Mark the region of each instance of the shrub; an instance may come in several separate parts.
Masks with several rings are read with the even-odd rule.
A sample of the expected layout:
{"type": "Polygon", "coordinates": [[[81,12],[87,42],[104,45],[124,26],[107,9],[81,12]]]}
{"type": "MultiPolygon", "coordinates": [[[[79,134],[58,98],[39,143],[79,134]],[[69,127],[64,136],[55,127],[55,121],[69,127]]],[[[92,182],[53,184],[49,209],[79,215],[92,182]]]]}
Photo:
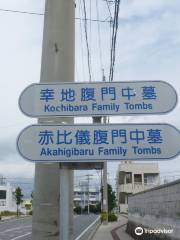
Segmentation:
{"type": "Polygon", "coordinates": [[[106,212],[102,212],[101,215],[101,222],[108,220],[108,213],[106,212]]]}
{"type": "Polygon", "coordinates": [[[81,214],[82,210],[83,209],[79,206],[78,206],[74,208],[74,212],[77,214],[81,214]]]}
{"type": "Polygon", "coordinates": [[[2,211],[1,214],[1,216],[15,216],[16,214],[16,212],[4,211],[2,211]]]}
{"type": "MultiPolygon", "coordinates": [[[[98,204],[94,205],[90,204],[89,207],[89,212],[92,213],[96,214],[100,213],[101,209],[99,208],[102,207],[98,204]]],[[[88,211],[88,207],[87,204],[83,210],[83,213],[87,213],[88,211]]]]}
{"type": "Polygon", "coordinates": [[[108,214],[108,222],[118,221],[117,220],[117,216],[114,214],[108,214]]]}
{"type": "Polygon", "coordinates": [[[33,213],[31,209],[29,212],[29,215],[32,215],[33,213]]]}

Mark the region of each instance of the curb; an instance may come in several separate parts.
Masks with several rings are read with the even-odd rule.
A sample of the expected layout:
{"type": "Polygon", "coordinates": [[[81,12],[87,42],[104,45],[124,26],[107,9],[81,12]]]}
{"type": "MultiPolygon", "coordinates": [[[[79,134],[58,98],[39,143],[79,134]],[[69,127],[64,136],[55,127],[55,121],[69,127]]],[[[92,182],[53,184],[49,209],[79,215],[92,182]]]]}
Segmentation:
{"type": "Polygon", "coordinates": [[[116,231],[122,227],[126,226],[127,224],[128,223],[121,225],[112,230],[111,229],[111,234],[114,240],[120,240],[119,236],[117,235],[116,231]]]}
{"type": "Polygon", "coordinates": [[[13,220],[18,220],[32,217],[30,216],[22,216],[24,217],[20,217],[16,218],[18,217],[13,217],[6,219],[2,219],[1,218],[0,223],[3,222],[7,222],[13,220]]]}
{"type": "MultiPolygon", "coordinates": [[[[127,225],[127,223],[126,223],[124,224],[123,224],[117,227],[112,230],[111,229],[111,234],[114,240],[120,240],[120,239],[116,232],[117,230],[127,225]]],[[[121,214],[121,216],[127,219],[128,219],[128,216],[125,214],[121,214]]]]}

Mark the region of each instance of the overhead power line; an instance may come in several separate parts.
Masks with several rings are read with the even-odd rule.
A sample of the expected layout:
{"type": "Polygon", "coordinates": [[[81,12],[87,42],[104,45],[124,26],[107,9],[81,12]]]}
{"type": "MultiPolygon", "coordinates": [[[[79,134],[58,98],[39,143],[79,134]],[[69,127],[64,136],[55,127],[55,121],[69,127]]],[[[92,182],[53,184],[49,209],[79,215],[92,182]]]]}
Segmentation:
{"type": "MultiPolygon", "coordinates": [[[[82,63],[81,66],[82,64],[82,69],[83,79],[85,79],[85,74],[84,59],[84,52],[83,37],[82,23],[81,18],[79,22],[80,24],[80,37],[81,45],[80,43],[81,49],[81,59],[82,63]]],[[[79,13],[81,17],[82,8],[81,2],[81,0],[79,3],[79,13]]]]}
{"type": "Polygon", "coordinates": [[[111,4],[107,1],[109,0],[106,0],[107,7],[110,15],[111,20],[112,18],[112,16],[110,6],[109,4],[111,4]]]}
{"type": "Polygon", "coordinates": [[[87,21],[94,22],[105,23],[109,23],[112,21],[110,20],[104,19],[106,20],[95,19],[85,18],[87,19],[83,18],[77,17],[74,19],[79,20],[87,21]]]}
{"type": "Polygon", "coordinates": [[[119,12],[121,0],[116,0],[115,3],[114,17],[113,22],[113,27],[112,36],[111,45],[110,62],[110,66],[109,81],[111,82],[113,81],[114,71],[115,62],[116,52],[116,44],[118,28],[119,18],[119,12]]]}
{"type": "Polygon", "coordinates": [[[91,59],[89,45],[88,37],[87,28],[87,17],[86,8],[86,4],[85,0],[83,0],[84,15],[85,19],[84,23],[85,35],[86,43],[87,51],[88,65],[89,79],[90,83],[92,79],[91,70],[91,59]]]}
{"type": "MultiPolygon", "coordinates": [[[[15,13],[24,14],[33,15],[44,16],[44,13],[31,12],[27,11],[14,10],[8,9],[4,9],[0,8],[0,11],[3,12],[15,13]]],[[[77,17],[74,19],[79,20],[94,22],[107,23],[111,22],[109,21],[111,20],[104,19],[106,20],[95,19],[85,18],[87,19],[83,18],[77,17]]]]}
{"type": "MultiPolygon", "coordinates": [[[[98,38],[99,52],[100,62],[101,72],[103,70],[103,66],[102,55],[101,37],[100,30],[100,26],[99,22],[97,22],[98,32],[98,38]]],[[[100,0],[96,0],[96,5],[97,15],[97,19],[99,19],[99,8],[98,1],[100,0]]]]}
{"type": "Polygon", "coordinates": [[[0,11],[6,12],[17,13],[25,14],[34,15],[38,15],[42,16],[45,14],[41,13],[33,12],[26,11],[14,10],[8,9],[4,9],[0,8],[0,11]]]}

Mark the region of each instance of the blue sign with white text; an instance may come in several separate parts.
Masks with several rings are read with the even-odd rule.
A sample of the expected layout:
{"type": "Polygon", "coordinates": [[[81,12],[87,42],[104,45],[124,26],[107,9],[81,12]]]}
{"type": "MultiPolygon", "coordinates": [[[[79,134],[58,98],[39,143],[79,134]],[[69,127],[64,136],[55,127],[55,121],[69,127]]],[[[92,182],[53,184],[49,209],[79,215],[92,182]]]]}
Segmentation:
{"type": "Polygon", "coordinates": [[[76,83],[38,84],[33,84],[26,88],[22,93],[19,100],[20,108],[24,114],[33,117],[64,116],[97,116],[118,115],[141,114],[155,114],[159,113],[161,114],[169,112],[176,106],[177,100],[177,94],[173,87],[167,83],[162,81],[136,81],[131,82],[110,82],[76,83]]]}
{"type": "Polygon", "coordinates": [[[54,162],[90,162],[114,160],[153,160],[170,159],[176,156],[180,153],[180,132],[174,126],[167,124],[109,124],[107,125],[33,125],[26,128],[19,135],[17,142],[17,146],[18,150],[23,157],[31,161],[54,162]]]}

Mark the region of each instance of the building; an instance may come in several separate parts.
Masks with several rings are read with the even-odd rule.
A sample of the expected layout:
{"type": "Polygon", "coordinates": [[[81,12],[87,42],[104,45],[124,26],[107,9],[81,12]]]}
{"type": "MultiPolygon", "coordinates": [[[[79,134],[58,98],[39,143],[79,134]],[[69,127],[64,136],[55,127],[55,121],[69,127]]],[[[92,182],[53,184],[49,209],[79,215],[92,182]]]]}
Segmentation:
{"type": "Polygon", "coordinates": [[[21,209],[20,209],[23,214],[29,214],[32,210],[32,199],[23,199],[23,201],[21,205],[21,209]]]}
{"type": "Polygon", "coordinates": [[[128,196],[132,194],[146,190],[154,187],[160,184],[160,177],[158,163],[137,163],[133,161],[123,161],[119,166],[117,173],[116,188],[118,205],[120,213],[121,212],[127,212],[128,210],[128,196]]]}
{"type": "Polygon", "coordinates": [[[11,183],[6,182],[6,181],[1,175],[0,178],[0,212],[3,211],[16,211],[16,203],[15,199],[14,194],[15,189],[9,184],[11,183]]]}
{"type": "Polygon", "coordinates": [[[74,192],[74,206],[80,206],[84,208],[84,207],[88,205],[88,196],[89,198],[89,204],[94,205],[95,205],[101,201],[101,198],[100,189],[97,185],[97,187],[88,187],[88,182],[86,181],[82,181],[78,187],[75,187],[74,192]]]}

